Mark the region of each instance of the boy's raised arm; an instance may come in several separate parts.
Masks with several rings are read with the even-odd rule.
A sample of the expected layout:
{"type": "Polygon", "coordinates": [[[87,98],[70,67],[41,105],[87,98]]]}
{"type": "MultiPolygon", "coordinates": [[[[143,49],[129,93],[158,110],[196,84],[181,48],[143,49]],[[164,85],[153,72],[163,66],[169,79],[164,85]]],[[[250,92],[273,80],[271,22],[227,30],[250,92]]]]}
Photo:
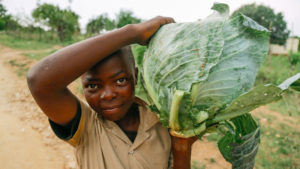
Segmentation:
{"type": "Polygon", "coordinates": [[[164,17],[156,17],[146,22],[139,24],[128,25],[124,27],[114,31],[85,40],[62,49],[50,55],[39,62],[32,68],[30,70],[27,75],[27,80],[29,88],[33,96],[37,103],[46,115],[53,121],[61,125],[65,125],[73,119],[76,113],[77,104],[75,96],[67,89],[67,85],[69,84],[104,58],[122,47],[133,43],[146,44],[149,39],[159,28],[161,26],[168,23],[174,22],[172,18],[164,17]]]}

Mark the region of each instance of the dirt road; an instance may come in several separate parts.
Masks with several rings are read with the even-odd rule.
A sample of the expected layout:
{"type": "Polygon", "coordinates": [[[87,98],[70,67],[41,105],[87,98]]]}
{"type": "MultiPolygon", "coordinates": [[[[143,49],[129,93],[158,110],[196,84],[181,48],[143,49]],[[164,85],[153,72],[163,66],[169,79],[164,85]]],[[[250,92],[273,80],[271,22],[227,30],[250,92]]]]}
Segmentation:
{"type": "MultiPolygon", "coordinates": [[[[17,76],[15,72],[18,71],[18,65],[29,67],[33,65],[35,61],[29,60],[22,55],[23,51],[9,48],[0,45],[0,131],[0,169],[71,169],[76,168],[76,165],[72,147],[55,137],[50,128],[46,117],[36,105],[27,88],[25,76],[17,76]]],[[[231,165],[225,161],[219,152],[215,144],[204,139],[204,141],[198,141],[193,145],[192,160],[197,162],[199,167],[213,169],[227,169],[231,168],[231,165]]]]}
{"type": "Polygon", "coordinates": [[[47,119],[35,104],[27,88],[26,84],[25,77],[19,77],[14,73],[15,69],[8,63],[13,60],[25,61],[21,53],[23,52],[0,46],[0,125],[0,169],[68,169],[75,168],[75,161],[73,155],[73,151],[70,146],[55,138],[47,124],[47,119]]]}

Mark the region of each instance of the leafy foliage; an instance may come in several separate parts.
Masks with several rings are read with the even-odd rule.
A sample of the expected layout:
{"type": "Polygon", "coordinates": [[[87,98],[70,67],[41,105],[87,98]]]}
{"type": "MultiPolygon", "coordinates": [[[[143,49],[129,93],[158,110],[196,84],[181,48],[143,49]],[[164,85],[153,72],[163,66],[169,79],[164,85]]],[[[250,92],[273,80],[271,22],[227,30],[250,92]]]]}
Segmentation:
{"type": "Polygon", "coordinates": [[[142,20],[138,18],[134,16],[133,17],[133,12],[128,10],[119,10],[121,11],[117,14],[116,21],[117,23],[116,24],[117,28],[120,28],[128,24],[140,23],[141,21],[142,20]]]}
{"type": "Polygon", "coordinates": [[[35,19],[37,21],[44,23],[52,29],[52,30],[56,30],[59,37],[61,41],[70,40],[75,32],[80,30],[78,20],[79,16],[74,12],[69,9],[65,9],[63,10],[58,7],[51,4],[43,3],[45,4],[39,4],[37,8],[33,11],[32,15],[35,19]]]}
{"type": "Polygon", "coordinates": [[[232,163],[232,168],[239,169],[253,169],[255,162],[255,157],[257,153],[260,140],[260,129],[250,114],[245,114],[238,117],[231,119],[230,121],[234,128],[226,132],[224,137],[218,141],[218,146],[220,151],[225,159],[231,163],[232,163]]]}
{"type": "Polygon", "coordinates": [[[6,23],[4,19],[0,17],[0,30],[4,30],[6,23]]]}
{"type": "Polygon", "coordinates": [[[6,15],[7,10],[6,10],[4,6],[1,2],[0,0],[0,18],[4,18],[6,15]]]}
{"type": "Polygon", "coordinates": [[[110,19],[107,15],[106,13],[100,15],[96,18],[92,19],[88,22],[86,30],[87,30],[87,34],[98,34],[105,30],[107,31],[110,30],[114,29],[116,26],[115,21],[110,19]]]}
{"type": "Polygon", "coordinates": [[[287,28],[287,23],[284,19],[284,15],[280,12],[276,14],[272,8],[262,5],[257,5],[254,3],[246,5],[245,5],[236,10],[232,15],[235,16],[241,13],[251,18],[261,25],[265,27],[270,29],[271,33],[271,43],[283,45],[288,37],[290,32],[287,28]]]}
{"type": "Polygon", "coordinates": [[[14,31],[18,29],[22,28],[22,27],[17,20],[12,17],[14,16],[8,15],[7,16],[6,15],[4,19],[5,23],[5,28],[8,32],[8,30],[10,31],[14,31]]]}
{"type": "Polygon", "coordinates": [[[296,64],[300,63],[300,52],[296,53],[292,53],[288,54],[290,55],[290,61],[291,65],[298,65],[296,64]]]}
{"type": "MultiPolygon", "coordinates": [[[[279,84],[289,77],[300,72],[300,62],[295,61],[294,62],[292,58],[293,56],[272,56],[271,58],[270,56],[259,70],[256,80],[256,85],[261,84],[271,83],[277,85],[279,84]],[[294,63],[293,65],[292,62],[294,63]]],[[[295,56],[296,57],[300,56],[297,53],[293,55],[295,56]]]]}
{"type": "Polygon", "coordinates": [[[5,19],[7,10],[5,8],[1,3],[1,0],[0,3],[0,30],[4,30],[6,23],[5,19]]]}

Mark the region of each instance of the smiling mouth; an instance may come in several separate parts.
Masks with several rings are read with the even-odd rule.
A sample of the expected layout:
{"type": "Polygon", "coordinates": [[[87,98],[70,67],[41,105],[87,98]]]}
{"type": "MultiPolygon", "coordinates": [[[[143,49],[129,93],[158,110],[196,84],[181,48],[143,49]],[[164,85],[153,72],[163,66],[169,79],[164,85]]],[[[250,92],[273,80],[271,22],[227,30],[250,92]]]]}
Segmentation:
{"type": "Polygon", "coordinates": [[[123,106],[123,104],[120,104],[122,105],[108,107],[102,107],[101,109],[104,111],[108,111],[117,109],[123,106]]]}

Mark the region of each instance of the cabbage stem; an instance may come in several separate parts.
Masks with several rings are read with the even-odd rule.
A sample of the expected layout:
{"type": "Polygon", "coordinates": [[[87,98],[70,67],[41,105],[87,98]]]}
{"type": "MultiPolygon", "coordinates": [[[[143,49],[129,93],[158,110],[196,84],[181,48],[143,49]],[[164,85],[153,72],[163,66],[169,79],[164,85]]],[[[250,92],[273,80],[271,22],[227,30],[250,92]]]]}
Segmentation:
{"type": "Polygon", "coordinates": [[[180,129],[179,121],[178,118],[178,114],[180,103],[181,100],[184,94],[184,92],[179,90],[176,90],[174,95],[173,98],[170,113],[169,124],[171,129],[173,129],[175,131],[179,131],[180,129]]]}
{"type": "Polygon", "coordinates": [[[189,137],[196,136],[200,135],[201,133],[201,132],[205,131],[206,127],[206,123],[205,122],[201,124],[197,127],[192,129],[190,129],[181,131],[182,135],[187,138],[189,137]]]}

